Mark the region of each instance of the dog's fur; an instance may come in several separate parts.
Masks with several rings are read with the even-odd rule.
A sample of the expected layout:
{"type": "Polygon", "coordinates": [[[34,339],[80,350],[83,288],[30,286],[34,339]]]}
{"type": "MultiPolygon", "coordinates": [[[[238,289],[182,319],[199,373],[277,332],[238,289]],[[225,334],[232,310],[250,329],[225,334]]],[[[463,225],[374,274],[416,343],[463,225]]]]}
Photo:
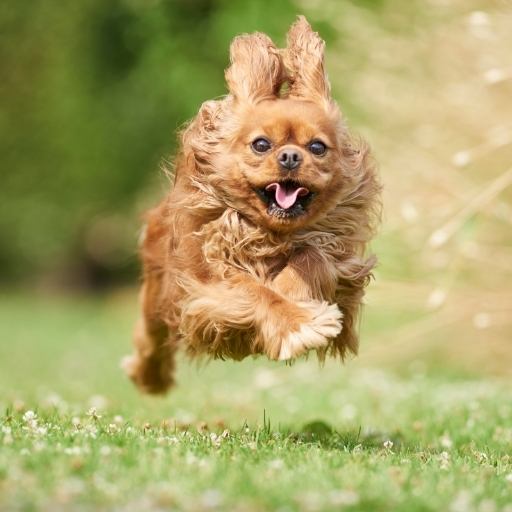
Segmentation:
{"type": "Polygon", "coordinates": [[[182,345],[190,355],[240,360],[250,355],[263,354],[273,360],[291,360],[316,349],[319,358],[357,352],[356,318],[376,257],[365,258],[365,250],[379,216],[379,183],[368,145],[361,140],[355,148],[335,102],[330,98],[330,86],[324,71],[324,43],[301,16],[289,31],[287,48],[281,53],[267,36],[259,33],[237,37],[231,45],[231,66],[225,71],[230,94],[220,101],[205,101],[196,117],[181,134],[181,146],[176,165],[174,189],[160,205],[150,212],[142,252],[145,280],[141,293],[142,315],[134,331],[135,354],[124,359],[126,372],[143,392],[160,393],[173,384],[174,354],[182,345]],[[267,187],[271,183],[276,193],[291,190],[297,202],[284,208],[267,187]],[[263,146],[255,150],[253,142],[263,139],[263,146]],[[328,149],[324,155],[314,154],[323,151],[317,140],[328,149]]]}

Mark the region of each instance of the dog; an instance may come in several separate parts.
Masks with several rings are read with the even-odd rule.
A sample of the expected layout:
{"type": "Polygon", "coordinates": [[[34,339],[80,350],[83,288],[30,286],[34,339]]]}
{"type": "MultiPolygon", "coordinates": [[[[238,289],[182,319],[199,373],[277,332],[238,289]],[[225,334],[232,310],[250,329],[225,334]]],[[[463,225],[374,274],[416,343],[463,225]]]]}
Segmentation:
{"type": "Polygon", "coordinates": [[[142,392],[163,393],[174,384],[175,353],[183,347],[189,356],[240,360],[251,355],[263,354],[271,360],[293,360],[315,349],[321,363],[327,356],[342,357],[358,351],[357,318],[376,258],[366,254],[367,245],[375,233],[380,213],[380,185],[377,168],[367,144],[359,139],[354,142],[330,93],[330,85],[324,70],[324,42],[301,15],[289,30],[287,47],[280,52],[267,35],[258,33],[236,37],[230,47],[231,64],[225,74],[230,93],[221,100],[204,102],[197,115],[180,134],[180,147],[175,166],[175,182],[166,200],[148,213],[146,230],[141,249],[144,281],[140,296],[142,312],[134,330],[134,354],[124,359],[124,370],[142,392]]]}

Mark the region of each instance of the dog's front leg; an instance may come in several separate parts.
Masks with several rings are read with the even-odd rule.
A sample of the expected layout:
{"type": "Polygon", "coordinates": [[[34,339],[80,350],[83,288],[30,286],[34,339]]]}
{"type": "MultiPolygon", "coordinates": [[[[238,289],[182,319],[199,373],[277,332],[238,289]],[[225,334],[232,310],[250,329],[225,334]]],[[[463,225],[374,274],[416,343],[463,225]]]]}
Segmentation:
{"type": "Polygon", "coordinates": [[[358,349],[357,318],[361,307],[364,290],[371,276],[371,271],[376,261],[372,256],[366,260],[358,255],[340,255],[343,260],[335,260],[334,256],[327,254],[316,248],[311,247],[298,252],[289,259],[286,266],[273,280],[269,286],[282,295],[293,301],[301,302],[308,301],[328,301],[332,308],[338,307],[343,316],[343,329],[333,342],[333,350],[343,358],[347,351],[356,354],[358,349]]]}
{"type": "MultiPolygon", "coordinates": [[[[336,302],[335,296],[339,277],[337,267],[332,257],[312,247],[299,251],[291,256],[283,270],[278,274],[270,284],[270,287],[281,295],[305,308],[309,308],[320,324],[318,328],[330,328],[334,319],[339,327],[338,336],[342,328],[342,318],[344,323],[345,319],[336,302]]],[[[286,345],[283,345],[280,356],[281,359],[287,359],[288,354],[286,345]]],[[[299,342],[296,342],[290,349],[292,353],[300,350],[299,342]]]]}
{"type": "Polygon", "coordinates": [[[273,289],[290,300],[295,302],[312,300],[334,302],[337,283],[338,281],[338,272],[334,263],[331,258],[315,248],[308,248],[302,250],[291,256],[283,270],[275,277],[270,286],[273,289]]]}
{"type": "Polygon", "coordinates": [[[206,352],[221,356],[226,355],[236,358],[235,347],[240,347],[240,358],[252,353],[264,353],[271,359],[288,360],[305,354],[310,350],[326,346],[329,340],[337,335],[341,330],[341,314],[337,307],[318,301],[296,302],[289,300],[282,295],[258,282],[245,273],[226,280],[204,286],[200,284],[190,295],[190,300],[183,306],[181,330],[191,349],[199,353],[206,352]]]}

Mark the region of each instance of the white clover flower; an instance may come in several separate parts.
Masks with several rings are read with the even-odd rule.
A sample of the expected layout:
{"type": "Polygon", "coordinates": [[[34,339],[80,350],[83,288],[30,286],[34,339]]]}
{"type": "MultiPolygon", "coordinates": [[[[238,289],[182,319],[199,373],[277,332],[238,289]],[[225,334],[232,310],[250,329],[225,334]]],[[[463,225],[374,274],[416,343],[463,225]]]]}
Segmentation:
{"type": "Polygon", "coordinates": [[[35,421],[37,421],[37,416],[33,411],[29,410],[24,414],[22,418],[24,422],[29,423],[35,421]]]}
{"type": "Polygon", "coordinates": [[[85,431],[86,435],[94,439],[96,439],[98,431],[98,428],[93,425],[86,425],[85,428],[84,433],[85,431]]]}
{"type": "Polygon", "coordinates": [[[450,466],[450,458],[451,458],[449,453],[445,451],[442,451],[439,457],[440,462],[441,460],[440,469],[447,470],[450,466]]]}
{"type": "Polygon", "coordinates": [[[26,426],[22,427],[24,431],[28,431],[28,432],[33,434],[37,433],[38,426],[38,422],[36,418],[34,415],[34,419],[27,418],[26,422],[26,426]]]}
{"type": "Polygon", "coordinates": [[[394,443],[390,440],[388,440],[382,444],[386,450],[391,450],[391,447],[392,449],[394,443]]]}
{"type": "Polygon", "coordinates": [[[97,413],[97,411],[96,407],[91,407],[87,413],[86,413],[92,421],[96,421],[102,417],[102,416],[97,413]]]}
{"type": "Polygon", "coordinates": [[[111,434],[115,434],[119,432],[119,429],[117,425],[115,424],[109,424],[108,427],[108,432],[111,434]]]}
{"type": "Polygon", "coordinates": [[[2,439],[3,444],[10,444],[13,442],[12,433],[12,428],[8,426],[3,426],[2,429],[2,433],[4,434],[3,441],[2,439]]]}
{"type": "MultiPolygon", "coordinates": [[[[23,430],[28,432],[30,434],[35,435],[40,434],[38,424],[37,415],[31,411],[28,411],[23,417],[24,422],[25,421],[26,425],[22,427],[23,430]]],[[[44,427],[40,427],[43,428],[44,430],[44,427]]]]}

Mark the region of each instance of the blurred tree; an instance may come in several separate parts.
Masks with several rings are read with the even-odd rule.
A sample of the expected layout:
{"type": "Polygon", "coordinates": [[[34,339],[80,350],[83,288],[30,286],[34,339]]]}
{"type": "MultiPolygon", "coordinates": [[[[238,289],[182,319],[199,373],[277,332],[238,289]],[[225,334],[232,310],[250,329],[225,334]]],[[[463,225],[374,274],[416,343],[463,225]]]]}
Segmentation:
{"type": "Polygon", "coordinates": [[[0,5],[0,155],[0,281],[30,280],[35,276],[50,276],[74,283],[99,284],[133,275],[137,268],[135,251],[138,214],[158,196],[158,162],[174,150],[174,130],[195,113],[203,101],[226,93],[223,72],[229,61],[228,44],[236,34],[258,30],[268,33],[279,44],[284,44],[284,30],[294,21],[297,11],[290,1],[274,2],[270,0],[88,0],[66,3],[51,0],[27,2],[4,0],[0,5]]]}

